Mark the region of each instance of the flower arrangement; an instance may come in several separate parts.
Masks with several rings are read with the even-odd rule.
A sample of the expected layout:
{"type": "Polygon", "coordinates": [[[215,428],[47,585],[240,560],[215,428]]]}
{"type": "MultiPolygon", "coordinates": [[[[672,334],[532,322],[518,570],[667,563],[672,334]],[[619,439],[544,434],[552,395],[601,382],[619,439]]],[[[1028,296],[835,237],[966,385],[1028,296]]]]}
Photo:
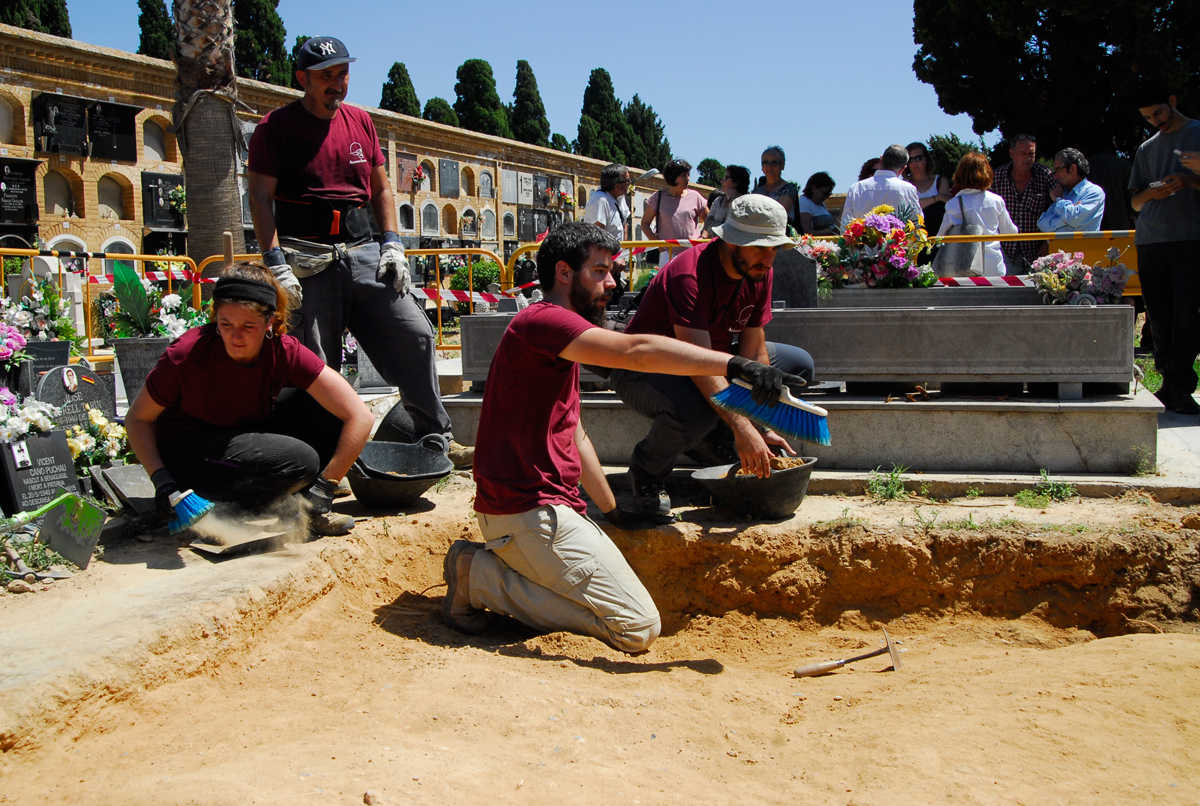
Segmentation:
{"type": "Polygon", "coordinates": [[[889,205],[879,205],[861,218],[853,219],[836,239],[821,240],[805,235],[797,245],[798,250],[815,261],[819,268],[819,286],[825,289],[839,288],[849,284],[863,284],[869,287],[892,288],[928,287],[937,283],[937,276],[930,267],[917,265],[920,256],[931,248],[931,244],[919,213],[912,210],[897,210],[889,205]]]}
{"type": "Polygon", "coordinates": [[[559,205],[562,209],[572,209],[574,206],[574,202],[571,196],[564,191],[558,191],[557,198],[559,205]]]}
{"type": "Polygon", "coordinates": [[[7,370],[17,367],[28,357],[24,350],[28,342],[20,328],[5,322],[0,322],[0,366],[7,370]]]}
{"type": "Polygon", "coordinates": [[[154,283],[141,277],[124,262],[116,262],[114,269],[114,286],[112,291],[100,295],[98,307],[103,320],[105,337],[132,337],[165,336],[174,340],[188,329],[208,323],[207,314],[184,305],[182,296],[177,293],[166,294],[154,283]]]}
{"type": "Polygon", "coordinates": [[[18,403],[17,398],[5,387],[0,387],[0,442],[11,443],[30,433],[49,432],[55,427],[54,418],[60,414],[59,408],[32,398],[26,398],[24,402],[18,403]]]}
{"type": "Polygon", "coordinates": [[[422,165],[417,165],[412,174],[412,184],[413,190],[417,190],[424,181],[426,176],[422,165]]]}
{"type": "Polygon", "coordinates": [[[181,216],[186,216],[187,212],[187,202],[186,189],[180,184],[178,184],[168,192],[167,197],[168,205],[169,209],[181,216]]]}
{"type": "Polygon", "coordinates": [[[122,425],[110,421],[101,410],[87,406],[88,424],[72,426],[66,431],[67,441],[77,469],[82,470],[90,466],[107,465],[115,461],[123,461],[129,458],[130,452],[126,431],[122,425]]]}
{"type": "Polygon", "coordinates": [[[1095,305],[1119,303],[1126,284],[1132,273],[1124,264],[1119,262],[1121,252],[1114,247],[1106,251],[1107,266],[1100,261],[1093,265],[1086,264],[1083,252],[1067,253],[1061,250],[1034,260],[1031,268],[1031,277],[1043,300],[1051,304],[1095,305]]]}
{"type": "Polygon", "coordinates": [[[27,341],[70,341],[74,352],[79,353],[81,336],[76,332],[74,321],[56,283],[48,278],[41,278],[36,284],[30,294],[15,302],[6,298],[0,300],[0,318],[5,323],[20,329],[27,341]]]}

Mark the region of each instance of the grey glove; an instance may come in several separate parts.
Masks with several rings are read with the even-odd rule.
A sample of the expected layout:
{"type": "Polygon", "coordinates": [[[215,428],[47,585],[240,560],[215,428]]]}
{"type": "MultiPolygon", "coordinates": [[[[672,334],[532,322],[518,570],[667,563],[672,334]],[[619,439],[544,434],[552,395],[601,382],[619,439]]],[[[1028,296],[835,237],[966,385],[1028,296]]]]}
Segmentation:
{"type": "Polygon", "coordinates": [[[314,514],[323,514],[331,511],[334,498],[339,484],[323,477],[319,476],[303,494],[303,498],[309,503],[314,514]]]}
{"type": "Polygon", "coordinates": [[[285,255],[282,249],[276,246],[263,253],[264,263],[269,268],[277,282],[292,299],[294,305],[298,307],[301,303],[303,295],[301,286],[291,267],[287,264],[285,255]]]}
{"type": "Polygon", "coordinates": [[[401,297],[411,292],[412,282],[409,265],[403,246],[400,242],[397,234],[385,231],[380,249],[380,255],[376,278],[377,282],[391,285],[401,297]]]}

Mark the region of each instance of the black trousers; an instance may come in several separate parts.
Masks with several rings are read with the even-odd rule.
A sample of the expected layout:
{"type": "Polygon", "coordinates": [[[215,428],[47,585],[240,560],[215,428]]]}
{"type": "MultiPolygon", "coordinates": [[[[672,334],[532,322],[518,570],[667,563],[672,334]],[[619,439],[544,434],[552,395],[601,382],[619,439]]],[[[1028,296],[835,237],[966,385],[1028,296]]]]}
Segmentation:
{"type": "Polygon", "coordinates": [[[1192,367],[1200,351],[1200,251],[1200,241],[1192,240],[1137,246],[1138,266],[1143,298],[1152,333],[1155,365],[1164,378],[1163,390],[1169,394],[1191,395],[1197,387],[1197,375],[1192,367]]]}
{"type": "Polygon", "coordinates": [[[249,510],[261,509],[281,497],[304,489],[312,483],[334,453],[344,423],[301,390],[285,389],[279,396],[276,407],[266,421],[247,428],[222,428],[189,418],[160,418],[157,430],[158,447],[164,463],[182,489],[190,488],[209,500],[234,502],[249,510]]]}

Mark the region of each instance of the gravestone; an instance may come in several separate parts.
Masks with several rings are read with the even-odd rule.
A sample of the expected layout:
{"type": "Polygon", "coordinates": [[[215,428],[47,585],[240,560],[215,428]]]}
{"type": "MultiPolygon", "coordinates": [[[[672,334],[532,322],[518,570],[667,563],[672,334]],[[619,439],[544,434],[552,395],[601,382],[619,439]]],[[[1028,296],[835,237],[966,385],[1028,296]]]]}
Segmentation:
{"type": "Polygon", "coordinates": [[[536,221],[533,209],[519,207],[517,213],[517,231],[519,241],[527,243],[533,241],[536,233],[535,230],[536,221]]]}
{"type": "Polygon", "coordinates": [[[534,202],[534,178],[532,173],[524,173],[522,172],[517,174],[518,184],[518,194],[517,203],[523,205],[532,205],[534,202]]]}
{"type": "Polygon", "coordinates": [[[540,174],[535,174],[533,178],[533,204],[538,207],[546,207],[551,189],[550,177],[540,174]]]}
{"type": "Polygon", "coordinates": [[[99,471],[106,483],[105,488],[113,490],[118,502],[133,511],[138,517],[153,515],[157,510],[155,499],[156,493],[154,485],[143,466],[139,464],[117,465],[99,471]]]}
{"type": "Polygon", "coordinates": [[[357,391],[361,393],[369,393],[390,394],[397,391],[397,387],[390,384],[382,376],[374,366],[366,352],[360,345],[357,355],[357,391]]]}
{"type": "Polygon", "coordinates": [[[58,366],[48,371],[37,384],[35,396],[38,400],[61,408],[61,413],[55,421],[61,426],[85,425],[88,421],[87,406],[98,409],[111,419],[116,416],[115,403],[111,390],[103,379],[90,369],[72,366],[58,366]]]}
{"type": "Polygon", "coordinates": [[[79,484],[70,450],[63,430],[56,430],[46,433],[31,434],[12,442],[0,445],[0,504],[9,515],[22,511],[30,511],[51,501],[63,491],[78,493],[79,484]]]}
{"type": "Polygon", "coordinates": [[[788,248],[779,250],[775,257],[773,269],[772,294],[773,301],[785,301],[785,308],[814,308],[818,306],[817,270],[816,263],[796,250],[788,248]]]}
{"type": "Polygon", "coordinates": [[[460,194],[459,189],[459,164],[456,160],[439,159],[438,164],[439,175],[438,192],[440,197],[447,198],[458,198],[460,194]]]}
{"type": "Polygon", "coordinates": [[[514,204],[518,203],[519,198],[517,172],[509,169],[501,169],[501,200],[505,203],[514,204]]]}
{"type": "Polygon", "coordinates": [[[0,223],[24,225],[38,220],[39,211],[36,193],[36,170],[41,161],[13,158],[0,159],[0,223]]]}
{"type": "Polygon", "coordinates": [[[28,396],[35,393],[39,380],[52,369],[69,364],[70,348],[70,341],[46,341],[32,340],[26,345],[25,352],[29,357],[24,363],[28,365],[28,372],[23,372],[19,384],[21,396],[28,396]]]}

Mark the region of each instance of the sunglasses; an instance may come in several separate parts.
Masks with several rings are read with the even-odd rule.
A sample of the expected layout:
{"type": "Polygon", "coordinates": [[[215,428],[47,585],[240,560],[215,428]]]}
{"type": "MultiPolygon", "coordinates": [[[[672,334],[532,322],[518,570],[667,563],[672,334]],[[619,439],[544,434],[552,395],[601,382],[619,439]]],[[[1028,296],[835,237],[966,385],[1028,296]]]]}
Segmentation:
{"type": "Polygon", "coordinates": [[[774,159],[765,159],[761,161],[761,165],[768,165],[770,166],[781,165],[784,163],[780,160],[774,159]]]}

